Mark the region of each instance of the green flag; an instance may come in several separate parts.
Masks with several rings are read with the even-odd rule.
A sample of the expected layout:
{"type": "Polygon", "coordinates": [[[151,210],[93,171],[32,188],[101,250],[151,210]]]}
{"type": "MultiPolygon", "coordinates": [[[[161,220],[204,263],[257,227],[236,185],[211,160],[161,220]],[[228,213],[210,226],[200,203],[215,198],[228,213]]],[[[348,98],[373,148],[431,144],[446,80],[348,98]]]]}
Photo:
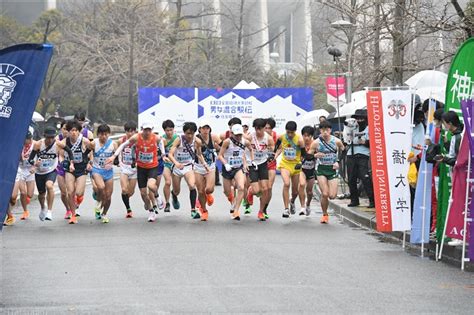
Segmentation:
{"type": "MultiPolygon", "coordinates": [[[[474,98],[474,38],[471,38],[462,44],[452,61],[447,81],[446,92],[445,111],[456,111],[460,117],[462,114],[460,104],[460,100],[474,98]]],[[[449,201],[451,189],[451,179],[449,175],[449,167],[441,162],[440,171],[437,212],[437,237],[440,243],[444,233],[444,227],[449,201]]],[[[442,155],[447,153],[444,149],[442,144],[442,155]]],[[[447,140],[450,141],[451,134],[447,134],[447,140]]],[[[439,143],[443,144],[443,138],[441,135],[439,143]]]]}

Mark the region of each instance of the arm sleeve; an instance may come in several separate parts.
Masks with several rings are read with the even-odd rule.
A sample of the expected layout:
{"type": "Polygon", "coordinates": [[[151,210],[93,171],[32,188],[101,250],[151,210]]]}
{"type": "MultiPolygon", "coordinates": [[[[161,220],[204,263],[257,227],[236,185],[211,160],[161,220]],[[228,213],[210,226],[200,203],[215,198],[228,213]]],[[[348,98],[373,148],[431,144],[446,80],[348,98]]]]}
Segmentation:
{"type": "Polygon", "coordinates": [[[29,162],[32,166],[34,164],[34,160],[36,156],[36,155],[40,152],[36,150],[32,150],[28,159],[28,164],[29,162]]]}
{"type": "MultiPolygon", "coordinates": [[[[115,157],[119,156],[119,155],[125,147],[129,145],[131,141],[127,140],[118,147],[114,154],[115,157]]],[[[160,143],[162,143],[161,141],[160,143]]]]}
{"type": "Polygon", "coordinates": [[[72,150],[66,145],[63,149],[68,155],[70,161],[73,161],[74,159],[72,150]]]}

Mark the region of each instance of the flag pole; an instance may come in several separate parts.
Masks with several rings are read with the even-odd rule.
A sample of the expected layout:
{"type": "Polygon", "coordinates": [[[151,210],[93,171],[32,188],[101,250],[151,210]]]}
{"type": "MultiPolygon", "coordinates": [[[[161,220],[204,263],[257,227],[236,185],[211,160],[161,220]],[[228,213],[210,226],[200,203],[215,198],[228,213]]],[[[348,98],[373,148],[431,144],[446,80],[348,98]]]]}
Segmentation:
{"type": "Polygon", "coordinates": [[[446,214],[444,226],[443,230],[441,243],[439,253],[439,259],[442,259],[442,255],[443,249],[446,233],[447,226],[449,217],[452,200],[452,187],[451,189],[450,196],[448,204],[448,208],[446,214]]]}
{"type": "Polygon", "coordinates": [[[406,231],[403,231],[403,237],[402,248],[405,249],[406,247],[406,231]]]}
{"type": "Polygon", "coordinates": [[[470,186],[471,178],[470,180],[471,162],[471,155],[469,152],[468,161],[467,175],[466,184],[466,193],[464,211],[464,219],[463,232],[464,230],[463,237],[462,253],[461,264],[461,270],[464,271],[466,258],[465,260],[465,257],[466,246],[467,228],[467,215],[469,207],[468,205],[469,201],[470,191],[470,186]]]}

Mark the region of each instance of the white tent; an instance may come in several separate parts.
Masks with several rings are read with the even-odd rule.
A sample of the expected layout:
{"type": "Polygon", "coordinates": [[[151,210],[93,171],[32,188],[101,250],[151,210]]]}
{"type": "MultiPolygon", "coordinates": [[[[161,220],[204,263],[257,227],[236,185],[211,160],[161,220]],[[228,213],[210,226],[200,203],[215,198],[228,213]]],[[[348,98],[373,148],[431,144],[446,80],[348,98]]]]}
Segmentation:
{"type": "Polygon", "coordinates": [[[299,125],[302,127],[307,125],[311,125],[311,126],[319,124],[319,117],[323,116],[328,117],[330,113],[323,109],[317,109],[319,110],[314,110],[307,113],[299,117],[299,125]]]}

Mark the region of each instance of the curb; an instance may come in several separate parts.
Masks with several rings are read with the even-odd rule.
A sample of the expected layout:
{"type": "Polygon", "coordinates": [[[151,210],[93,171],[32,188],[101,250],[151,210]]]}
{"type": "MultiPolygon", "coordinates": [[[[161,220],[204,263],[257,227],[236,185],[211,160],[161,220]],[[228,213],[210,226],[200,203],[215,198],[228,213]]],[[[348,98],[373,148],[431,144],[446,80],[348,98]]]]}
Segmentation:
{"type": "MultiPolygon", "coordinates": [[[[335,214],[339,215],[342,221],[348,221],[348,223],[359,227],[368,229],[372,232],[375,232],[379,237],[389,238],[394,241],[395,241],[401,245],[403,241],[403,233],[401,232],[383,233],[376,231],[376,222],[375,215],[365,213],[360,210],[342,205],[337,202],[330,200],[329,205],[335,214]]],[[[443,250],[443,258],[441,260],[457,266],[461,265],[462,252],[462,248],[458,246],[456,247],[444,245],[443,250]]],[[[410,233],[406,232],[406,249],[412,254],[416,254],[420,255],[421,247],[419,244],[410,244],[410,233]]],[[[435,260],[436,250],[436,241],[430,240],[429,244],[425,244],[425,257],[429,257],[435,260]]],[[[466,262],[466,269],[469,270],[469,267],[474,267],[474,262],[466,262]]]]}

